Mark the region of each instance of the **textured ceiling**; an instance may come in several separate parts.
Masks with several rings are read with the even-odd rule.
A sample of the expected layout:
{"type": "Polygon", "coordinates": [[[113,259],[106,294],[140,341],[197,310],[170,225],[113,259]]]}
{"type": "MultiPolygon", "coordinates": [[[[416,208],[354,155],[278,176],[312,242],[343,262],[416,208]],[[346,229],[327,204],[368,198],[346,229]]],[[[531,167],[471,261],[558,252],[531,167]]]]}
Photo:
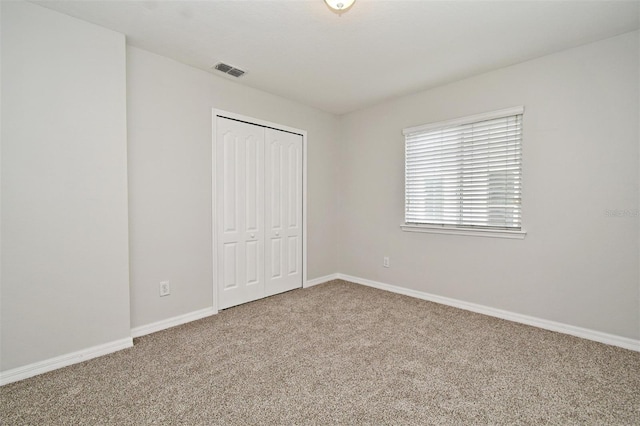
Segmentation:
{"type": "Polygon", "coordinates": [[[340,16],[331,12],[321,0],[242,1],[102,1],[40,1],[36,3],[125,34],[129,44],[169,57],[219,76],[336,114],[350,112],[393,97],[428,88],[572,47],[638,29],[640,18],[640,1],[443,1],[357,0],[352,9],[340,16]],[[237,80],[209,68],[218,61],[223,61],[247,71],[246,75],[237,80]]]}

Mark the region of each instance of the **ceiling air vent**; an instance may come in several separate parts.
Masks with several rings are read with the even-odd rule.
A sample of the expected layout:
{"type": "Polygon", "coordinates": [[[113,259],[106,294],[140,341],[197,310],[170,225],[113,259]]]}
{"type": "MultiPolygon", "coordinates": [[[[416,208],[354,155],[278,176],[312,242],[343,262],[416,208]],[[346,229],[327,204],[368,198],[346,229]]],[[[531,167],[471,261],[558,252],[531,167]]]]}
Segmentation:
{"type": "Polygon", "coordinates": [[[227,64],[220,62],[215,65],[214,68],[215,69],[235,77],[239,77],[246,73],[242,70],[231,66],[227,64]]]}
{"type": "Polygon", "coordinates": [[[245,72],[245,71],[235,68],[233,68],[226,73],[235,77],[239,77],[243,75],[245,72]]]}

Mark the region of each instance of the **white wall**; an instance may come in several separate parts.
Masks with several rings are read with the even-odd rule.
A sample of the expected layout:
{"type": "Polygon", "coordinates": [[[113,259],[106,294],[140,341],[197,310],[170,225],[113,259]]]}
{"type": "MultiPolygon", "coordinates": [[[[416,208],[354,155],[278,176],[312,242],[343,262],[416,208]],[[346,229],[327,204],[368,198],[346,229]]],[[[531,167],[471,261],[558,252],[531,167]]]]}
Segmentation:
{"type": "Polygon", "coordinates": [[[132,328],[138,327],[210,307],[212,303],[211,162],[211,109],[217,108],[309,131],[308,133],[308,280],[336,272],[338,167],[339,122],[335,116],[256,90],[134,47],[127,47],[130,226],[132,328]],[[171,282],[171,296],[159,298],[158,285],[163,279],[171,282]]]}
{"type": "Polygon", "coordinates": [[[617,209],[636,211],[639,207],[639,56],[638,31],[538,59],[395,100],[343,117],[344,139],[341,208],[340,272],[420,291],[631,338],[640,338],[639,251],[639,217],[608,217],[605,211],[617,209]],[[404,211],[403,128],[519,105],[525,105],[523,152],[523,222],[528,235],[525,240],[514,240],[401,232],[404,211]],[[382,257],[391,257],[391,269],[382,268],[382,257]]]}
{"type": "Polygon", "coordinates": [[[1,338],[0,369],[4,371],[91,347],[130,338],[128,268],[125,38],[120,34],[24,2],[2,2],[2,154],[1,175],[2,227],[1,338]]]}

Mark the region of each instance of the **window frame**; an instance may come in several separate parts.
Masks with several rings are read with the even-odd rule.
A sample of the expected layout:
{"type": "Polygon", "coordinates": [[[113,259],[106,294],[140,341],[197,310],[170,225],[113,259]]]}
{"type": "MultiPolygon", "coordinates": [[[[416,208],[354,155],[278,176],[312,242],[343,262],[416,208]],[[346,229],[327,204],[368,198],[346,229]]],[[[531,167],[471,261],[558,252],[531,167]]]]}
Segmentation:
{"type": "MultiPolygon", "coordinates": [[[[523,216],[521,216],[521,229],[492,228],[472,227],[468,226],[445,224],[423,224],[402,222],[401,227],[402,231],[410,232],[446,234],[514,239],[523,239],[527,233],[524,229],[523,216]]],[[[522,115],[524,121],[524,106],[518,106],[464,117],[463,117],[406,128],[402,131],[404,138],[403,142],[405,151],[405,162],[406,160],[406,135],[414,133],[431,131],[444,128],[459,126],[511,116],[522,115]]],[[[406,221],[407,206],[406,201],[407,194],[406,169],[405,167],[404,181],[404,216],[406,221]]]]}

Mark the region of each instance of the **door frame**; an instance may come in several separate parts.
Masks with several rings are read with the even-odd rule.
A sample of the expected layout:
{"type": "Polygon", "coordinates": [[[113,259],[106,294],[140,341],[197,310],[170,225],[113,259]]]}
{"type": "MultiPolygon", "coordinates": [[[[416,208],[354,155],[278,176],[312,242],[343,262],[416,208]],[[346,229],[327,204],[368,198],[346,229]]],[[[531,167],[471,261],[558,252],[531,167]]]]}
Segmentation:
{"type": "Polygon", "coordinates": [[[296,134],[302,136],[302,152],[303,156],[302,163],[302,246],[302,279],[301,288],[306,287],[307,277],[307,131],[231,112],[214,108],[212,110],[212,170],[211,178],[212,188],[212,198],[211,202],[212,214],[212,247],[213,263],[212,274],[213,292],[212,305],[215,312],[219,312],[219,289],[217,277],[218,267],[217,244],[218,246],[216,205],[217,195],[217,184],[216,180],[217,172],[216,166],[217,134],[217,118],[220,117],[243,122],[250,124],[296,134]]]}

